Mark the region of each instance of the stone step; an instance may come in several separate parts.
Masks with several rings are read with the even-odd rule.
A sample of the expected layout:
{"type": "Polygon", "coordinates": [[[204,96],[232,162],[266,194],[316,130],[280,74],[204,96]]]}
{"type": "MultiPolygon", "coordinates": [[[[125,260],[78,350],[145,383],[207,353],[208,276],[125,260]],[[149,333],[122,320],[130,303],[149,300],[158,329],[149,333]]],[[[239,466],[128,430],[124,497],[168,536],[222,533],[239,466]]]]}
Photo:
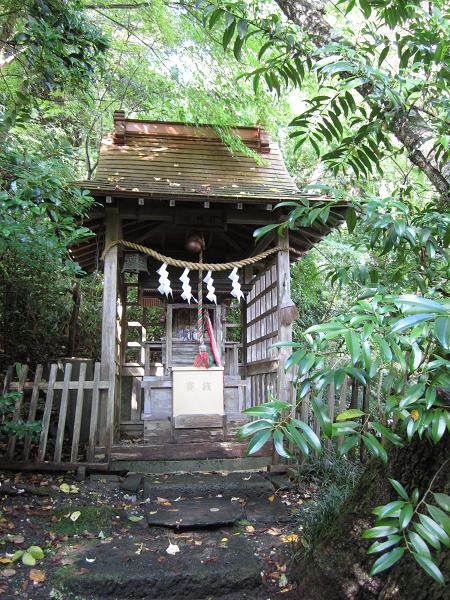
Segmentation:
{"type": "Polygon", "coordinates": [[[147,511],[147,521],[150,526],[155,526],[168,527],[177,530],[188,530],[200,528],[217,528],[232,525],[246,517],[241,502],[237,501],[232,501],[228,498],[206,497],[208,498],[186,499],[175,502],[167,502],[162,504],[151,504],[147,511]]]}
{"type": "Polygon", "coordinates": [[[189,498],[215,496],[249,498],[262,498],[270,496],[274,493],[274,487],[270,481],[258,473],[242,473],[214,474],[178,474],[162,476],[146,476],[143,483],[144,497],[153,500],[160,497],[172,500],[179,498],[189,498]]]}
{"type": "Polygon", "coordinates": [[[226,531],[208,532],[198,546],[183,536],[160,536],[157,540],[142,536],[121,539],[120,545],[102,544],[88,545],[77,551],[74,563],[61,569],[58,575],[58,587],[67,594],[94,600],[123,600],[127,599],[172,600],[203,600],[229,597],[252,600],[259,597],[261,565],[255,557],[253,547],[243,535],[232,536],[226,531]],[[166,553],[169,542],[179,547],[179,552],[173,555],[166,553]]]}

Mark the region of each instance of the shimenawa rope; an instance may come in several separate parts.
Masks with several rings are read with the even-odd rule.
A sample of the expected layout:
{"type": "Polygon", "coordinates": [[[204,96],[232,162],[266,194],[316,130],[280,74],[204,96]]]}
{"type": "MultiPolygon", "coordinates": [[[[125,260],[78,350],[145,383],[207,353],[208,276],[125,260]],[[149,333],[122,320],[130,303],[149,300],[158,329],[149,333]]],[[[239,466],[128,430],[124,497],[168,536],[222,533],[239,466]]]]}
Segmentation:
{"type": "Polygon", "coordinates": [[[255,256],[237,261],[222,263],[213,263],[193,262],[177,259],[163,255],[153,249],[131,242],[124,240],[117,240],[110,243],[105,249],[102,255],[102,261],[111,249],[116,246],[122,246],[150,256],[160,262],[166,263],[170,266],[190,269],[188,270],[211,271],[219,271],[230,270],[234,268],[240,268],[260,262],[269,256],[276,253],[287,250],[302,257],[303,253],[291,247],[287,248],[283,246],[276,246],[265,251],[255,256]]]}

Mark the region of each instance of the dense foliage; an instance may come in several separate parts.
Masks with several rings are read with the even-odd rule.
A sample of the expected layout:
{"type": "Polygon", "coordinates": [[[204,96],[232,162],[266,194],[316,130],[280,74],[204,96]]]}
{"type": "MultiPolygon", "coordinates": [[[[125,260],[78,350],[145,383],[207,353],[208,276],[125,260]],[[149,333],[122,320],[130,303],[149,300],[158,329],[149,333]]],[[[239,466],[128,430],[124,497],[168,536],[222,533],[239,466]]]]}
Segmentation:
{"type": "MultiPolygon", "coordinates": [[[[353,453],[362,444],[368,454],[388,463],[390,445],[404,445],[417,436],[435,445],[450,431],[448,357],[450,330],[448,295],[450,220],[449,146],[450,8],[444,0],[430,2],[387,0],[341,0],[337,3],[283,0],[268,2],[213,0],[166,2],[95,0],[5,0],[0,18],[0,197],[1,357],[3,361],[51,359],[66,352],[74,280],[81,278],[78,354],[98,356],[100,275],[84,277],[68,252],[69,245],[89,233],[80,223],[93,201],[72,183],[95,172],[99,139],[110,129],[113,110],[121,109],[137,117],[215,123],[224,140],[233,148],[239,145],[229,132],[230,125],[261,123],[280,140],[287,164],[300,185],[325,192],[330,199],[320,204],[282,203],[278,209],[283,221],[272,228],[322,227],[345,205],[346,226],[342,226],[293,269],[293,296],[300,308],[292,355],[286,364],[297,390],[299,408],[306,397],[311,398],[324,439],[340,439],[340,453],[353,453]],[[364,406],[349,408],[332,423],[320,398],[330,384],[338,393],[348,376],[363,389],[364,406]]],[[[391,482],[399,498],[392,504],[375,508],[378,523],[364,535],[377,540],[369,551],[380,554],[372,573],[389,568],[408,551],[437,582],[443,580],[432,553],[450,544],[448,497],[433,489],[412,491],[397,481],[391,482]]],[[[322,442],[308,424],[292,417],[288,406],[276,401],[248,412],[259,418],[241,431],[243,436],[251,435],[250,452],[272,438],[281,456],[290,456],[293,448],[306,455],[321,451],[322,442]]],[[[270,225],[257,233],[257,238],[271,229],[270,225]]]]}

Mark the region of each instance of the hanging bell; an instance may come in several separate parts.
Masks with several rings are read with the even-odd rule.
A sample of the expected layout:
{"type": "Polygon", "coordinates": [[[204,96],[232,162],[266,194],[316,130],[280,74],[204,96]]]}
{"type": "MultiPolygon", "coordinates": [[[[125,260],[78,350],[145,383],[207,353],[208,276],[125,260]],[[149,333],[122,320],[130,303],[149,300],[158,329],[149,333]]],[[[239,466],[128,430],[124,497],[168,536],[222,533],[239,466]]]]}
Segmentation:
{"type": "Polygon", "coordinates": [[[124,255],[124,259],[123,266],[121,270],[122,273],[125,272],[137,273],[142,272],[149,274],[148,267],[147,258],[144,254],[133,252],[125,252],[124,255]]]}

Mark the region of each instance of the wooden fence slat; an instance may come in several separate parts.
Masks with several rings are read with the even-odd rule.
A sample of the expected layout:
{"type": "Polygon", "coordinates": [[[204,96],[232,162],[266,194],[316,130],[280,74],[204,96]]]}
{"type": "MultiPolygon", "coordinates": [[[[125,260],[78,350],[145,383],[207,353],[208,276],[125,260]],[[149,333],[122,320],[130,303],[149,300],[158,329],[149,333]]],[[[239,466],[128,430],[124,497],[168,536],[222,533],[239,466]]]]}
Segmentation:
{"type": "Polygon", "coordinates": [[[56,380],[58,365],[53,363],[51,366],[47,390],[44,412],[43,416],[41,433],[37,461],[43,462],[45,458],[49,428],[52,409],[54,393],[54,387],[56,380]]]}
{"type": "MultiPolygon", "coordinates": [[[[335,399],[335,389],[334,382],[329,384],[327,394],[327,407],[329,416],[332,422],[334,421],[335,399]]],[[[330,438],[327,442],[327,448],[330,452],[332,449],[332,439],[330,438]]]]}
{"type": "Polygon", "coordinates": [[[72,364],[66,362],[64,376],[64,384],[61,399],[59,415],[57,432],[54,456],[54,462],[61,462],[62,450],[63,444],[67,410],[69,390],[69,385],[72,369],[72,364]]]}
{"type": "Polygon", "coordinates": [[[70,462],[77,462],[78,451],[83,407],[84,391],[84,385],[86,377],[87,362],[83,362],[80,366],[79,379],[79,385],[77,393],[76,401],[75,414],[73,428],[73,433],[70,462]]]}
{"type": "Polygon", "coordinates": [[[91,406],[90,429],[88,451],[88,461],[93,463],[95,455],[95,450],[97,435],[98,414],[99,404],[99,392],[100,370],[100,363],[96,362],[94,370],[94,376],[91,406]]]}
{"type": "Polygon", "coordinates": [[[10,389],[11,379],[12,381],[14,367],[11,364],[7,369],[6,375],[4,381],[3,390],[3,394],[7,393],[10,389]]]}
{"type": "MultiPolygon", "coordinates": [[[[22,365],[19,380],[18,390],[19,394],[15,404],[13,417],[11,421],[16,422],[20,419],[23,396],[23,391],[25,383],[27,378],[28,372],[28,365],[22,365]]],[[[8,440],[7,455],[8,459],[12,460],[14,455],[16,443],[16,435],[10,435],[8,440]]]]}
{"type": "MultiPolygon", "coordinates": [[[[33,423],[35,420],[38,398],[39,398],[39,385],[42,377],[43,369],[43,365],[39,364],[36,368],[29,408],[28,421],[29,423],[33,423]]],[[[28,460],[30,452],[32,438],[31,434],[27,434],[25,438],[24,447],[24,460],[28,460]]]]}
{"type": "MultiPolygon", "coordinates": [[[[347,397],[348,383],[348,377],[346,377],[343,382],[340,389],[339,397],[338,410],[339,414],[346,410],[347,397]]],[[[337,444],[338,448],[341,446],[344,440],[344,436],[339,436],[337,439],[337,444]]]]}
{"type": "Polygon", "coordinates": [[[105,456],[106,462],[109,462],[111,458],[114,430],[114,411],[116,387],[116,372],[115,364],[111,364],[109,368],[109,379],[110,385],[106,397],[107,402],[106,411],[105,449],[105,456]]]}

